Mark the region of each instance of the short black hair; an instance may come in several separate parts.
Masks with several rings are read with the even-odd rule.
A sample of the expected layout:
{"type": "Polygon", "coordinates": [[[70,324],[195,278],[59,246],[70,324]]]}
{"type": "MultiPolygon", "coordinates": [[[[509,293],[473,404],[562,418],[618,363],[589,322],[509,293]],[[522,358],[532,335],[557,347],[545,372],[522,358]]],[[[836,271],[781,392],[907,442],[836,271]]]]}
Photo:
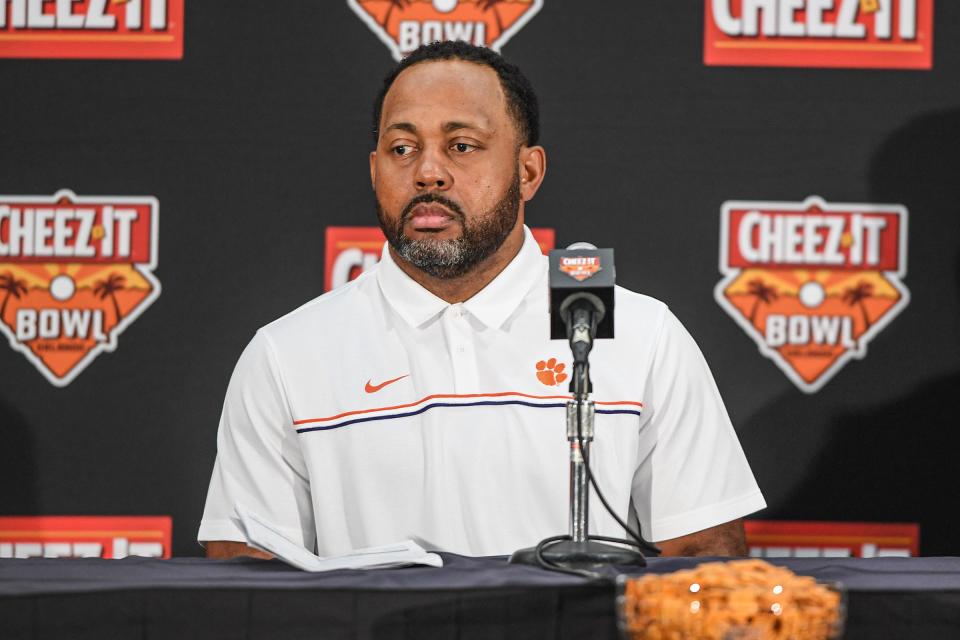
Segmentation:
{"type": "Polygon", "coordinates": [[[537,144],[539,137],[539,112],[538,101],[531,84],[518,67],[507,62],[502,56],[488,48],[477,46],[461,41],[443,41],[421,45],[402,60],[384,78],[383,85],[374,103],[373,116],[373,134],[374,144],[378,144],[380,122],[383,104],[387,93],[398,76],[406,69],[419,63],[431,61],[457,59],[487,66],[496,71],[507,101],[507,107],[517,126],[520,140],[529,147],[537,144]]]}

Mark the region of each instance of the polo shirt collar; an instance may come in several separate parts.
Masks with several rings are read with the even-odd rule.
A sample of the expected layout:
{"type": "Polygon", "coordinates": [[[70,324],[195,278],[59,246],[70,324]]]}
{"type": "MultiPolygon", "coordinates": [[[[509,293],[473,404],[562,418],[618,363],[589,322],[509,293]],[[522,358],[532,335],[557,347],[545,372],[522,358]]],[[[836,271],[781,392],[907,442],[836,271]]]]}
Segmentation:
{"type": "MultiPolygon", "coordinates": [[[[488,328],[498,329],[519,306],[523,299],[540,277],[543,269],[542,252],[528,227],[524,226],[524,241],[518,254],[485,288],[463,303],[465,309],[488,328]]],[[[407,275],[395,262],[385,243],[377,272],[377,277],[381,290],[390,306],[411,326],[418,327],[432,319],[451,305],[427,290],[407,275]]]]}

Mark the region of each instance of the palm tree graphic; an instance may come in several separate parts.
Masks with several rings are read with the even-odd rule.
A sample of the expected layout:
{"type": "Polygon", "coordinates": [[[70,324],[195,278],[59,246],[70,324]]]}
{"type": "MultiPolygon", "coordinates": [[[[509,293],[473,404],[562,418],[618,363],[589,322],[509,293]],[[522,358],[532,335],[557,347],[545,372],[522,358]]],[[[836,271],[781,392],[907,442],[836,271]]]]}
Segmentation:
{"type": "Polygon", "coordinates": [[[27,293],[27,284],[24,280],[15,278],[11,271],[9,271],[4,274],[0,275],[0,290],[6,291],[0,310],[0,320],[4,316],[7,305],[10,298],[12,296],[18,299],[27,293]]]}
{"type": "Polygon", "coordinates": [[[762,279],[757,278],[748,282],[748,294],[757,298],[752,308],[749,318],[751,324],[753,324],[758,310],[761,303],[769,304],[778,298],[777,290],[774,287],[766,285],[762,279]]]}
{"type": "Polygon", "coordinates": [[[859,305],[862,313],[865,324],[864,332],[871,326],[864,300],[872,296],[873,285],[864,281],[859,281],[855,287],[845,289],[842,300],[851,306],[859,305]]]}
{"type": "Polygon", "coordinates": [[[480,8],[486,11],[493,10],[499,34],[503,32],[503,24],[499,13],[495,7],[504,0],[479,0],[480,8]]]}
{"type": "Polygon", "coordinates": [[[397,8],[403,9],[411,4],[411,0],[390,0],[390,5],[386,13],[381,26],[386,29],[390,18],[394,9],[397,8]]]}
{"type": "Polygon", "coordinates": [[[119,305],[115,295],[116,292],[124,289],[124,285],[125,277],[115,273],[111,273],[106,280],[100,280],[96,281],[94,289],[94,294],[99,296],[101,300],[106,299],[108,295],[111,298],[115,312],[115,322],[119,323],[121,316],[119,305]]]}

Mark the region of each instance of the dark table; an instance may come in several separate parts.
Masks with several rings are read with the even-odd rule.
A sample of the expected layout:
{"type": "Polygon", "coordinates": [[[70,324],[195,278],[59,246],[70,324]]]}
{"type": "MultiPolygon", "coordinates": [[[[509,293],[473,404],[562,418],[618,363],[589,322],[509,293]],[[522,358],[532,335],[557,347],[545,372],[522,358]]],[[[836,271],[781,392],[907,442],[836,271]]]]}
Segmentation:
{"type": "MultiPolygon", "coordinates": [[[[276,638],[456,638],[460,640],[499,638],[615,638],[614,587],[530,567],[509,565],[504,558],[472,558],[442,553],[446,564],[442,569],[419,567],[373,571],[339,571],[321,574],[302,573],[277,561],[181,559],[46,559],[0,560],[0,639],[44,640],[50,638],[103,639],[276,638]]],[[[781,559],[770,561],[824,581],[844,583],[848,591],[848,639],[960,639],[960,558],[879,558],[875,559],[781,559]]],[[[649,571],[661,573],[692,567],[706,559],[651,558],[649,571]]]]}

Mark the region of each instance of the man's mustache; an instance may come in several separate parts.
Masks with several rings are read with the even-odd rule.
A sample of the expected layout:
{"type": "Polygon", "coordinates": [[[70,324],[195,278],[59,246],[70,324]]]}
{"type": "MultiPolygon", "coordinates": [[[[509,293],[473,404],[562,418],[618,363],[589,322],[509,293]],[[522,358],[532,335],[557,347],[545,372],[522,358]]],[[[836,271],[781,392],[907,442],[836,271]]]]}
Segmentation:
{"type": "Polygon", "coordinates": [[[404,225],[410,218],[412,211],[417,205],[427,203],[438,203],[444,206],[452,212],[461,224],[464,222],[465,216],[461,207],[455,202],[445,197],[435,193],[425,193],[413,198],[404,208],[401,213],[399,224],[404,225]]]}

